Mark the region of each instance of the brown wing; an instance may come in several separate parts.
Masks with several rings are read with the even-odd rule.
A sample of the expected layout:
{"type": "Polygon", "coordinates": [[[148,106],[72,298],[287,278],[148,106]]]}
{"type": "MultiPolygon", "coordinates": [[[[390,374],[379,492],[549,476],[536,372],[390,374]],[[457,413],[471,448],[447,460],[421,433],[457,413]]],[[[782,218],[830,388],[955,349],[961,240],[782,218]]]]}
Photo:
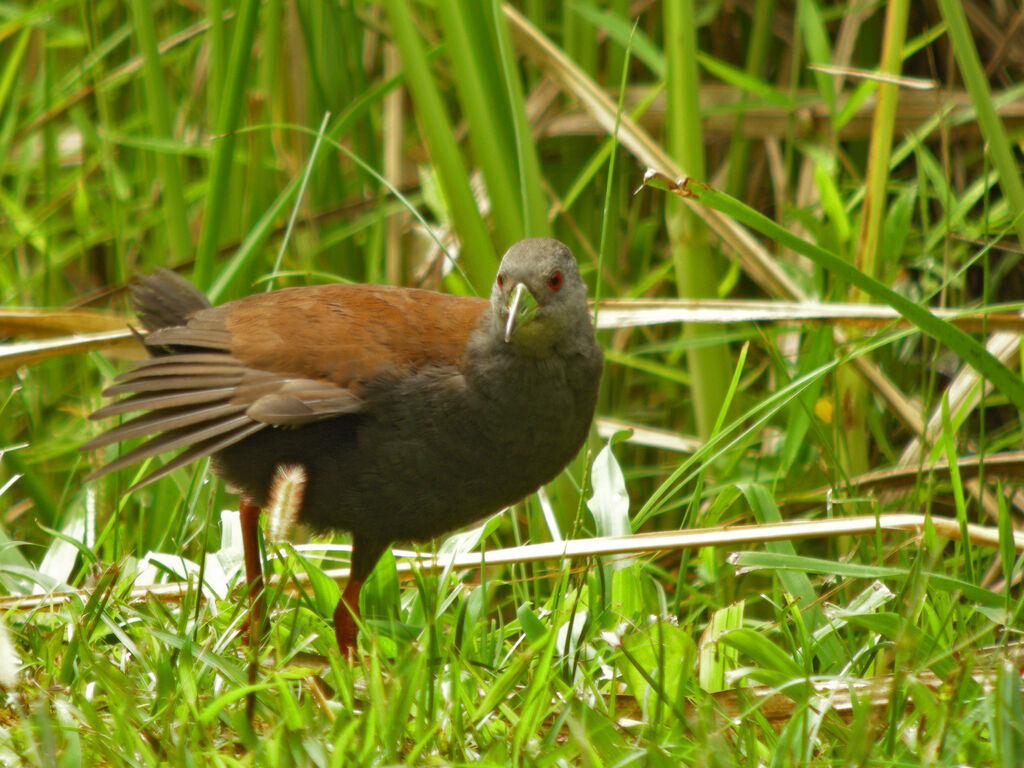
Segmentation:
{"type": "Polygon", "coordinates": [[[148,348],[171,351],[143,362],[119,375],[105,396],[128,396],[93,413],[94,420],[128,412],[146,412],[82,445],[84,451],[134,438],[157,435],[91,474],[92,478],[170,450],[188,449],[137,484],[147,484],[185,464],[221,450],[270,425],[290,427],[363,410],[366,404],[360,396],[364,383],[383,376],[399,376],[428,364],[459,365],[468,337],[488,304],[485,300],[450,296],[423,290],[361,285],[331,285],[273,291],[192,313],[185,324],[154,330],[144,339],[148,348]]]}

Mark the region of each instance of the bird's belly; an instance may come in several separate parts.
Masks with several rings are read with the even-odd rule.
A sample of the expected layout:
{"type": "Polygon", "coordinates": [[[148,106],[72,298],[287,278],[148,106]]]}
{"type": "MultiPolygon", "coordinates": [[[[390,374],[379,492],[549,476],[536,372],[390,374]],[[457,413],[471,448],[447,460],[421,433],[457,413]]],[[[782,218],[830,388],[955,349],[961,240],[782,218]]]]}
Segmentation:
{"type": "MultiPolygon", "coordinates": [[[[589,417],[582,429],[568,424],[574,405],[566,399],[539,412],[535,409],[512,409],[496,419],[493,413],[447,414],[440,427],[426,422],[395,433],[392,424],[386,437],[371,426],[361,435],[361,453],[372,459],[356,484],[362,490],[348,498],[350,510],[360,508],[395,531],[393,538],[422,540],[468,524],[518,501],[555,477],[577,452],[586,435],[589,417]]],[[[337,514],[348,518],[346,509],[340,509],[337,514]]]]}
{"type": "Polygon", "coordinates": [[[423,540],[470,523],[519,500],[556,476],[578,451],[586,436],[593,405],[578,402],[561,387],[539,396],[535,391],[505,402],[500,409],[485,403],[440,401],[435,408],[424,408],[422,402],[409,409],[395,402],[375,413],[341,417],[289,430],[266,429],[219,454],[214,466],[231,484],[253,495],[259,504],[267,505],[271,479],[278,464],[296,464],[306,468],[307,482],[300,517],[305,522],[319,528],[339,528],[383,540],[423,540]]]}

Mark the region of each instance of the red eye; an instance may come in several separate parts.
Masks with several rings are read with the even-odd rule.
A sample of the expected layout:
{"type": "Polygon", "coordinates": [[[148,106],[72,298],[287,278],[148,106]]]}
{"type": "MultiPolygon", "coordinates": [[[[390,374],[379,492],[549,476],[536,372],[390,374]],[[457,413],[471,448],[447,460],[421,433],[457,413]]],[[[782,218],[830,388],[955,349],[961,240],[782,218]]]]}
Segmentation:
{"type": "Polygon", "coordinates": [[[497,288],[498,286],[499,290],[503,289],[504,279],[503,275],[499,273],[496,278],[497,288]]]}
{"type": "Polygon", "coordinates": [[[561,271],[554,271],[548,279],[548,287],[553,291],[557,291],[562,287],[563,281],[563,276],[561,271]]]}

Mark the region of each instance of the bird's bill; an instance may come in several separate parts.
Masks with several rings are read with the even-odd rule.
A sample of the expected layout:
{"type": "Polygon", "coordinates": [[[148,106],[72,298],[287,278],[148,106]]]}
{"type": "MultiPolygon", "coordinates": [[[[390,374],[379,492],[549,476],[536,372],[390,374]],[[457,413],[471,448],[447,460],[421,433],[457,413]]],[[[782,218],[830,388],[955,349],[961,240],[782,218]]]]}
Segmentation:
{"type": "Polygon", "coordinates": [[[508,314],[505,328],[504,341],[508,344],[519,328],[532,320],[538,310],[538,303],[524,283],[517,283],[509,293],[507,301],[508,314]]]}

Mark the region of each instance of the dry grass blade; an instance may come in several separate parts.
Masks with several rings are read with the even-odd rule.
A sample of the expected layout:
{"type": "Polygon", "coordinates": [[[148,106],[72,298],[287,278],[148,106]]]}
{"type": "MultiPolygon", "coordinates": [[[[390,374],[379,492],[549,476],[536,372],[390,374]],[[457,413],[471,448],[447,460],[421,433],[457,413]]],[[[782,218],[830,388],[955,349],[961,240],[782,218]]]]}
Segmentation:
{"type": "MultiPolygon", "coordinates": [[[[901,462],[899,466],[850,478],[843,482],[842,489],[858,492],[898,490],[903,488],[912,489],[923,475],[940,474],[944,476],[949,474],[949,461],[942,459],[922,467],[905,465],[901,462]]],[[[1024,450],[1002,453],[959,458],[956,465],[963,480],[973,480],[983,470],[987,478],[1024,478],[1024,450]]],[[[788,508],[801,509],[822,504],[836,490],[831,487],[822,487],[787,500],[785,504],[788,508]]]]}
{"type": "MultiPolygon", "coordinates": [[[[698,323],[770,322],[793,323],[816,321],[862,328],[876,328],[890,326],[905,327],[909,325],[898,312],[886,305],[805,301],[799,302],[743,300],[673,299],[646,300],[640,299],[607,299],[602,301],[597,328],[612,329],[681,322],[698,323]]],[[[1006,312],[994,313],[939,309],[931,309],[934,315],[972,333],[984,330],[1024,331],[1024,316],[1006,312]]]]}
{"type": "MultiPolygon", "coordinates": [[[[960,521],[950,518],[908,513],[889,513],[875,516],[868,515],[834,519],[720,527],[567,540],[534,544],[447,556],[413,556],[400,558],[396,566],[400,577],[411,577],[414,571],[437,574],[450,570],[465,571],[487,566],[519,564],[543,561],[603,557],[649,555],[671,551],[707,547],[729,547],[778,541],[865,535],[883,531],[921,533],[930,522],[939,536],[953,540],[961,539],[960,521]]],[[[77,590],[70,592],[0,597],[0,610],[32,610],[57,607],[71,599],[87,599],[91,590],[77,590]]],[[[153,598],[175,602],[196,589],[190,581],[133,588],[130,594],[131,601],[153,598]]],[[[999,546],[999,530],[969,523],[966,527],[970,541],[979,546],[995,547],[999,546]]],[[[283,590],[290,592],[309,583],[309,578],[302,573],[284,579],[283,590]]],[[[324,570],[324,574],[341,584],[347,583],[349,568],[324,570]]],[[[1015,551],[1024,552],[1024,533],[1013,533],[1015,551]]],[[[283,581],[271,579],[272,585],[283,581]]]]}
{"type": "Polygon", "coordinates": [[[44,310],[29,308],[2,308],[0,312],[0,335],[9,336],[23,336],[33,338],[44,338],[66,333],[87,333],[122,329],[127,325],[124,317],[116,313],[84,310],[44,310]]]}
{"type": "Polygon", "coordinates": [[[607,440],[617,433],[628,430],[632,433],[625,441],[636,444],[656,448],[686,453],[694,453],[705,444],[696,437],[680,435],[670,431],[610,418],[596,418],[595,425],[600,438],[607,440]]]}
{"type": "Polygon", "coordinates": [[[934,90],[938,84],[933,80],[893,75],[871,70],[867,70],[860,68],[810,64],[809,69],[830,74],[838,74],[846,77],[863,79],[899,85],[903,87],[918,90],[934,90]]]}
{"type": "Polygon", "coordinates": [[[138,359],[144,355],[132,331],[127,329],[77,335],[54,339],[0,345],[0,375],[9,375],[20,367],[35,364],[56,357],[72,354],[83,354],[90,351],[103,350],[116,353],[120,356],[129,359],[138,359]]]}
{"type": "MultiPolygon", "coordinates": [[[[794,120],[794,107],[767,103],[751,104],[743,101],[743,93],[735,87],[704,83],[700,89],[703,129],[707,136],[724,135],[732,138],[736,131],[735,111],[741,110],[746,117],[741,126],[741,137],[751,139],[814,138],[836,130],[830,109],[814,89],[797,89],[793,96],[798,119],[794,120]]],[[[896,131],[900,137],[926,128],[932,129],[923,138],[939,128],[934,119],[937,110],[950,109],[951,136],[970,140],[979,137],[977,123],[964,119],[971,107],[969,94],[961,90],[942,94],[941,103],[937,103],[936,94],[917,91],[901,94],[899,112],[896,118],[896,131]]],[[[587,110],[570,108],[544,121],[541,135],[546,137],[600,135],[606,134],[603,124],[587,110]]],[[[872,95],[857,106],[850,118],[839,127],[836,139],[843,141],[869,138],[876,97],[872,95]]],[[[998,113],[1010,130],[1020,130],[1024,122],[1024,103],[1010,91],[994,95],[998,113]]],[[[664,95],[658,94],[638,122],[643,129],[657,132],[663,128],[665,108],[664,95]]],[[[627,88],[623,98],[625,111],[629,112],[648,98],[650,86],[627,88]]],[[[844,90],[837,98],[837,109],[845,110],[852,94],[844,90]]],[[[837,73],[841,68],[829,68],[837,73]]]]}
{"type": "MultiPolygon", "coordinates": [[[[899,682],[893,674],[867,678],[842,678],[831,680],[816,680],[809,682],[815,693],[815,699],[811,705],[815,711],[823,713],[831,711],[848,721],[855,717],[857,709],[867,704],[875,712],[884,711],[890,704],[890,700],[898,685],[906,685],[906,676],[899,682]]],[[[732,720],[744,717],[754,710],[759,711],[777,731],[783,727],[802,705],[775,688],[768,686],[753,686],[722,691],[712,694],[722,710],[720,716],[732,720]]],[[[1019,667],[1024,657],[1024,646],[1015,643],[1003,648],[989,650],[983,663],[974,666],[965,674],[987,692],[995,686],[996,666],[1001,659],[1010,658],[1019,667]]],[[[940,692],[949,683],[928,670],[913,674],[914,682],[940,692]]]]}
{"type": "MultiPolygon", "coordinates": [[[[813,692],[811,710],[822,714],[833,713],[847,722],[852,721],[866,705],[875,713],[885,712],[898,685],[905,684],[906,679],[899,681],[892,674],[865,678],[839,678],[828,680],[812,680],[806,683],[813,692]]],[[[719,727],[733,727],[749,718],[755,711],[765,718],[774,730],[779,731],[806,705],[774,687],[765,685],[755,685],[727,689],[709,694],[720,709],[713,714],[719,727]]],[[[1024,658],[1024,645],[1015,643],[1004,647],[989,649],[965,675],[975,682],[984,691],[991,691],[995,684],[998,663],[1006,658],[1019,667],[1024,658]]],[[[613,702],[607,697],[606,709],[613,712],[620,728],[644,721],[643,706],[633,697],[619,693],[613,702]]],[[[948,685],[947,681],[928,671],[922,671],[912,675],[913,682],[939,693],[948,685]]],[[[691,702],[684,704],[687,715],[696,718],[701,715],[691,702]]]]}
{"type": "MultiPolygon", "coordinates": [[[[988,381],[982,382],[979,374],[974,368],[964,365],[959,371],[945,392],[950,414],[960,414],[965,417],[972,412],[980,401],[983,393],[991,390],[992,386],[988,381]]],[[[924,444],[918,439],[914,439],[906,447],[899,461],[902,466],[913,466],[920,462],[923,447],[932,445],[942,430],[942,414],[941,404],[936,406],[924,431],[924,444]]],[[[1021,337],[1019,333],[999,332],[992,335],[986,342],[986,349],[999,360],[1008,366],[1012,365],[1019,355],[1021,337]]]]}

